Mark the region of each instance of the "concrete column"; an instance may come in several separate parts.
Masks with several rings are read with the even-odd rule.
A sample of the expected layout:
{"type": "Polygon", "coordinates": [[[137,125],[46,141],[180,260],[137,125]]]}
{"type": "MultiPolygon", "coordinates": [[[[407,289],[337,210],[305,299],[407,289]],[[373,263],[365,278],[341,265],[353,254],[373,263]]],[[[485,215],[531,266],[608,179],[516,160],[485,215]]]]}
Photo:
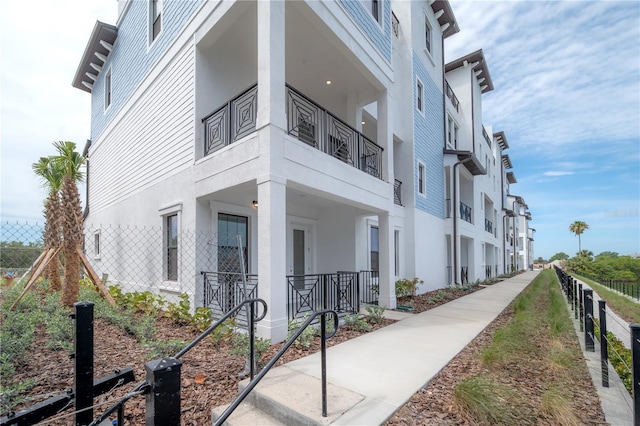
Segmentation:
{"type": "Polygon", "coordinates": [[[383,306],[387,308],[392,309],[396,307],[395,283],[394,268],[394,231],[392,217],[389,213],[378,214],[379,242],[379,287],[380,291],[379,298],[379,306],[383,306]]]}
{"type": "Polygon", "coordinates": [[[391,101],[389,92],[385,90],[378,95],[377,108],[378,119],[377,122],[377,143],[384,148],[382,159],[382,178],[393,185],[390,187],[391,193],[391,200],[393,203],[393,192],[394,174],[393,165],[394,163],[392,121],[391,108],[391,101]]]}
{"type": "Polygon", "coordinates": [[[268,124],[272,124],[286,130],[285,85],[285,2],[281,0],[274,0],[270,1],[257,1],[257,34],[258,94],[257,127],[259,129],[268,124]]]}
{"type": "Polygon", "coordinates": [[[286,338],[288,325],[287,316],[286,247],[286,180],[277,176],[270,175],[258,180],[258,265],[259,297],[265,300],[268,306],[267,317],[258,323],[257,330],[260,337],[269,338],[274,343],[282,341],[286,338]]]}

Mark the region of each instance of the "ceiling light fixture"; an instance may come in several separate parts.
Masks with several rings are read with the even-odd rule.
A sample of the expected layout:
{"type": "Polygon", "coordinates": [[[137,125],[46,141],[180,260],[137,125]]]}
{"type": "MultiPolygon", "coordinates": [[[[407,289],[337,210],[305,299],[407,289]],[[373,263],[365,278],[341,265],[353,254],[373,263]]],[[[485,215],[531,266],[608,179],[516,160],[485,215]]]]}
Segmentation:
{"type": "Polygon", "coordinates": [[[254,200],[252,202],[252,207],[254,208],[258,208],[258,201],[254,200]]]}
{"type": "Polygon", "coordinates": [[[327,80],[326,83],[327,85],[331,85],[332,83],[332,81],[331,80],[327,80]]]}

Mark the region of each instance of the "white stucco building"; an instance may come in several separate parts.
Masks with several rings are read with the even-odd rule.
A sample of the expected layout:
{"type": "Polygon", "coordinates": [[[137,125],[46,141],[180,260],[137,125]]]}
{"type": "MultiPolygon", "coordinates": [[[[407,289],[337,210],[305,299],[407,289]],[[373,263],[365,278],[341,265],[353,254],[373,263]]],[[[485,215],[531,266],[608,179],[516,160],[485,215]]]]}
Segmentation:
{"type": "Polygon", "coordinates": [[[213,289],[200,271],[219,272],[238,234],[246,251],[246,271],[270,308],[258,331],[277,342],[286,336],[288,319],[307,308],[315,310],[317,285],[327,285],[342,309],[353,308],[366,288],[375,290],[378,304],[392,308],[396,305],[394,282],[400,278],[422,278],[421,293],[455,283],[474,282],[510,269],[505,225],[507,164],[501,151],[508,148],[505,135],[482,125],[482,94],[494,89],[482,50],[445,64],[444,42],[459,30],[449,1],[279,1],[119,0],[119,18],[115,25],[96,23],[72,84],[92,94],[91,142],[87,147],[89,169],[86,226],[97,230],[104,224],[163,227],[165,236],[161,248],[123,248],[119,256],[145,258],[145,268],[162,271],[162,279],[130,283],[122,270],[104,270],[105,257],[93,256],[96,270],[119,282],[169,295],[186,292],[196,306],[209,305],[213,289]],[[194,255],[181,250],[189,242],[199,247],[194,255]],[[217,237],[199,242],[200,233],[217,237]]]}

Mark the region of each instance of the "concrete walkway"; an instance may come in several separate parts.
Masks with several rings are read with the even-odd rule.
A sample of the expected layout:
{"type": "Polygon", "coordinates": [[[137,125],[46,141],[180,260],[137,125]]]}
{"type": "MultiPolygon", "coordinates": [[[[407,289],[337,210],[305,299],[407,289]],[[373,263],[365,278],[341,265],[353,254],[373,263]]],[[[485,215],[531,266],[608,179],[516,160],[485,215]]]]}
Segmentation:
{"type": "MultiPolygon", "coordinates": [[[[500,314],[511,302],[537,275],[539,271],[524,273],[422,313],[405,315],[405,319],[391,325],[332,347],[327,350],[327,379],[330,384],[362,396],[361,400],[341,414],[333,412],[334,425],[374,425],[383,423],[415,393],[427,383],[500,314]]],[[[319,379],[321,375],[319,353],[286,364],[285,368],[319,379]]]]}

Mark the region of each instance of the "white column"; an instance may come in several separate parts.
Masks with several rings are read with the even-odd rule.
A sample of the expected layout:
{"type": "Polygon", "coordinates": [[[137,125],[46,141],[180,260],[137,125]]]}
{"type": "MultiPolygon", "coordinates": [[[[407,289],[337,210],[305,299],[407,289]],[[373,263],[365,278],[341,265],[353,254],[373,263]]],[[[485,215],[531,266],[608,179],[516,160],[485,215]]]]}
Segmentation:
{"type": "Polygon", "coordinates": [[[347,95],[347,119],[348,123],[354,127],[358,131],[362,132],[362,108],[359,104],[357,92],[353,91],[349,91],[347,95]]]}
{"type": "Polygon", "coordinates": [[[393,202],[393,195],[394,173],[393,166],[394,162],[392,122],[390,99],[389,92],[385,90],[379,94],[377,104],[377,144],[384,148],[382,159],[382,178],[393,185],[390,187],[391,193],[391,199],[393,202]]]}
{"type": "Polygon", "coordinates": [[[285,85],[285,2],[281,0],[274,0],[270,1],[257,1],[257,38],[258,92],[257,127],[259,129],[267,124],[271,124],[286,130],[285,85]]]}
{"type": "Polygon", "coordinates": [[[259,297],[265,300],[268,306],[267,316],[258,323],[257,331],[260,337],[269,338],[274,343],[285,340],[288,329],[287,313],[286,252],[286,183],[284,179],[276,176],[269,176],[258,182],[258,265],[259,297]]]}
{"type": "Polygon", "coordinates": [[[388,213],[378,214],[379,242],[379,288],[380,292],[378,305],[391,309],[396,308],[395,282],[394,269],[394,233],[392,217],[388,213]]]}

